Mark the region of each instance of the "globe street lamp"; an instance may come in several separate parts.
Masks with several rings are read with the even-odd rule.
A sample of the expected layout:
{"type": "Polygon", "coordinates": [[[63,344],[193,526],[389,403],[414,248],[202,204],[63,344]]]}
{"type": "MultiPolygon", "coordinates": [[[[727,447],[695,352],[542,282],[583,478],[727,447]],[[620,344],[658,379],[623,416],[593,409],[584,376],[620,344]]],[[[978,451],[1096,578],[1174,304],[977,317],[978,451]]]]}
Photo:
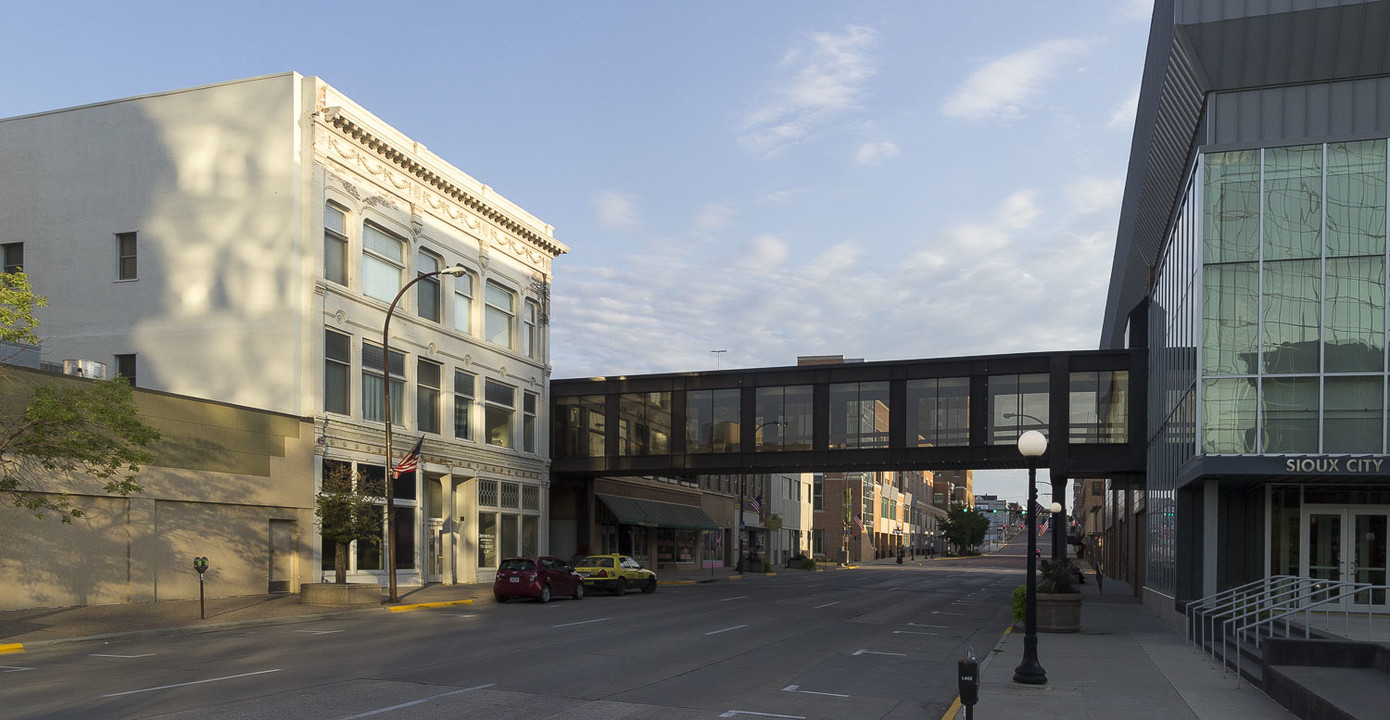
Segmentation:
{"type": "Polygon", "coordinates": [[[390,391],[391,384],[389,330],[391,319],[400,300],[409,289],[421,280],[442,275],[458,277],[464,274],[465,268],[459,264],[442,270],[421,273],[406,283],[398,292],[388,308],[383,325],[382,336],[382,360],[384,400],[385,435],[385,478],[384,491],[386,503],[387,535],[387,564],[389,579],[389,602],[399,602],[397,587],[397,565],[395,549],[396,521],[394,510],[394,475],[391,458],[392,450],[392,407],[390,391]]]}
{"type": "MultiPolygon", "coordinates": [[[[1066,534],[1064,530],[1060,532],[1058,530],[1066,524],[1065,517],[1060,514],[1063,507],[1060,500],[1064,498],[1065,488],[1065,478],[1053,478],[1060,481],[1060,485],[1052,485],[1052,495],[1054,501],[1049,509],[1053,515],[1052,520],[1053,531],[1052,550],[1053,562],[1061,563],[1066,560],[1066,534]]],[[[1045,427],[1049,424],[1037,417],[1026,413],[1006,413],[1002,416],[1007,419],[1018,418],[1025,418],[1030,419],[1045,427]]]]}
{"type": "MultiPolygon", "coordinates": [[[[1022,662],[1016,667],[1013,679],[1017,683],[1038,685],[1047,684],[1046,672],[1039,662],[1037,655],[1037,586],[1036,569],[1037,536],[1034,519],[1029,522],[1026,561],[1026,597],[1024,653],[1022,662]]],[[[1036,470],[1038,459],[1047,450],[1047,439],[1041,432],[1030,430],[1021,435],[1017,442],[1018,449],[1027,462],[1029,477],[1028,509],[1037,508],[1036,470]]]]}

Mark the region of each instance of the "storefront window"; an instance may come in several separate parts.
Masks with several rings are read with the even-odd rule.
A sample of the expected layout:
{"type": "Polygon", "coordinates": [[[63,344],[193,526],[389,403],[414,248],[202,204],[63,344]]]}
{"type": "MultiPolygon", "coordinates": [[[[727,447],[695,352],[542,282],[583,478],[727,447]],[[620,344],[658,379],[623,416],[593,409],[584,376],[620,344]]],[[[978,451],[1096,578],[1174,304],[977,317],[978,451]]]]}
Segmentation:
{"type": "Polygon", "coordinates": [[[483,569],[496,568],[498,564],[497,549],[498,536],[497,517],[496,513],[479,513],[478,520],[479,526],[478,533],[477,560],[478,568],[483,569]]]}

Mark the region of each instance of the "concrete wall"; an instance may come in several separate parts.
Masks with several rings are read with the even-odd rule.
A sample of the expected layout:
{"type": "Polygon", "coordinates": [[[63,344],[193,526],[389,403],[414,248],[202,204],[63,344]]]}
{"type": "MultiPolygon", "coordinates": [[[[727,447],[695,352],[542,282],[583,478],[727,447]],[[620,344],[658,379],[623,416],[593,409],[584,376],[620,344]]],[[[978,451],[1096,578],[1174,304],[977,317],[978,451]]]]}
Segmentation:
{"type": "Polygon", "coordinates": [[[45,361],[81,358],[105,362],[113,373],[116,354],[137,354],[139,386],[281,412],[305,414],[302,404],[318,390],[304,387],[300,323],[313,299],[312,271],[299,246],[306,185],[300,181],[298,75],[284,74],[57,111],[0,121],[0,242],[25,242],[25,268],[36,291],[48,297],[50,305],[38,313],[45,335],[45,361]],[[137,233],[138,280],[117,279],[117,233],[137,233]]]}
{"type": "MultiPolygon", "coordinates": [[[[271,523],[276,520],[287,533],[289,558],[282,558],[280,579],[291,592],[313,579],[314,497],[316,457],[312,422],[295,418],[180,397],[137,391],[136,401],[143,420],[161,430],[163,438],[151,448],[157,459],[137,476],[145,490],[129,498],[104,496],[91,478],[45,478],[45,490],[66,491],[85,516],[66,525],[51,517],[39,521],[21,509],[0,506],[0,610],[197,598],[198,578],[191,565],[195,556],[209,557],[208,592],[212,597],[267,593],[271,579],[271,523]]],[[[23,396],[26,384],[36,382],[85,382],[6,368],[0,380],[7,406],[23,396]]]]}

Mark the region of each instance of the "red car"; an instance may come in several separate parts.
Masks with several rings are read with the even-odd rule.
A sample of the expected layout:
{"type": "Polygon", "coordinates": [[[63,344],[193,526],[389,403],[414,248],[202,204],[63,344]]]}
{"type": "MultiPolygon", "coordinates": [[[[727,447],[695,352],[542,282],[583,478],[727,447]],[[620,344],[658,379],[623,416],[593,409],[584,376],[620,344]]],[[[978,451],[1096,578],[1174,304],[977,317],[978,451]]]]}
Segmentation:
{"type": "Polygon", "coordinates": [[[583,578],[569,566],[557,558],[548,556],[508,558],[502,561],[497,572],[493,590],[495,599],[501,604],[514,597],[528,597],[537,599],[540,603],[548,603],[553,595],[568,595],[577,600],[582,599],[584,591],[583,578]]]}

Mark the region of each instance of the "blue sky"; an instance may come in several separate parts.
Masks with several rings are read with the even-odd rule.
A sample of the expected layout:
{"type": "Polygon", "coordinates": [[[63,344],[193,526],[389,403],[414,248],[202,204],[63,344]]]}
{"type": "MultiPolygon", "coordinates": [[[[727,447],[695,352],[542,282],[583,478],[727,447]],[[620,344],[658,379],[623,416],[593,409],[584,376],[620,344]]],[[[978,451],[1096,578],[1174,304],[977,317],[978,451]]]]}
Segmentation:
{"type": "MultiPolygon", "coordinates": [[[[55,1],[10,7],[0,63],[0,118],[289,70],[320,76],[389,123],[550,224],[572,253],[557,260],[552,295],[552,361],[556,378],[794,364],[798,355],[840,354],[868,361],[1097,347],[1152,2],[1148,0],[837,2],[395,2],[92,3],[55,1]]],[[[1020,482],[994,483],[981,474],[982,490],[1021,498],[1020,482]]]]}

